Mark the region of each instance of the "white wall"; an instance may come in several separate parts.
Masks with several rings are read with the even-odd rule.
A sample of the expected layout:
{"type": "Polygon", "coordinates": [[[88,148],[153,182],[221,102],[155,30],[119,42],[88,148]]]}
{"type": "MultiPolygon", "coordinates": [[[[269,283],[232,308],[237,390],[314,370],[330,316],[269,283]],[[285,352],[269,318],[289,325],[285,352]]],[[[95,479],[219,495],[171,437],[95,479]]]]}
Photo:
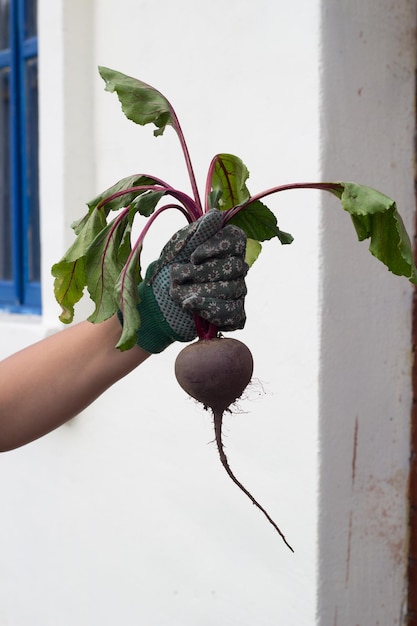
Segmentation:
{"type": "MultiPolygon", "coordinates": [[[[356,244],[353,230],[348,228],[349,217],[333,210],[334,202],[326,200],[323,212],[321,244],[322,258],[321,296],[322,300],[320,390],[320,565],[319,624],[402,625],[406,608],[407,520],[407,488],[410,444],[409,439],[411,404],[411,307],[412,289],[408,283],[390,274],[368,254],[368,243],[356,244]]],[[[414,171],[416,4],[408,1],[343,1],[336,4],[329,0],[322,3],[323,106],[322,111],[323,153],[323,178],[334,180],[343,177],[376,187],[396,200],[410,233],[414,227],[414,171]]]]}
{"type": "MultiPolygon", "coordinates": [[[[0,526],[0,624],[23,626],[109,625],[188,626],[217,624],[311,626],[315,621],[351,625],[353,605],[358,625],[373,625],[358,586],[370,587],[373,607],[384,596],[398,608],[404,558],[395,563],[395,585],[374,584],[373,550],[382,551],[373,539],[355,543],[351,550],[350,591],[344,587],[347,530],[343,513],[349,487],[352,434],[356,414],[351,399],[362,397],[358,462],[368,456],[369,430],[380,407],[378,378],[382,369],[382,386],[388,391],[390,374],[396,374],[395,401],[386,390],[393,424],[382,431],[378,445],[391,443],[394,428],[398,438],[385,486],[396,468],[404,470],[408,434],[404,434],[409,406],[409,289],[401,280],[385,274],[354,240],[334,200],[321,217],[321,196],[314,192],[293,192],[270,201],[282,227],[297,238],[290,248],[269,243],[248,276],[247,327],[235,335],[248,343],[255,357],[255,382],[238,413],[225,421],[227,452],[234,471],[268,509],[296,550],[292,555],[264,519],[227,478],[217,458],[209,416],[187,399],[174,381],[173,364],[179,345],[152,359],[104,395],[80,417],[41,440],[0,457],[0,497],[3,505],[0,526]],[[381,304],[392,309],[383,316],[393,340],[383,335],[384,323],[372,325],[372,350],[355,351],[352,336],[362,347],[365,314],[381,304]],[[331,421],[339,393],[343,398],[347,446],[339,445],[336,456],[331,454],[338,422],[331,421]],[[339,268],[344,276],[343,250],[364,272],[358,289],[356,271],[338,282],[339,268]],[[346,342],[341,342],[345,294],[353,317],[346,342]],[[334,354],[341,346],[347,356],[342,366],[334,354]],[[355,554],[366,549],[370,555],[365,564],[355,554]],[[322,472],[317,459],[320,425],[322,472]],[[319,235],[323,225],[338,238],[319,235]],[[363,384],[364,375],[371,378],[371,394],[363,384]],[[318,519],[318,489],[322,513],[318,519]]],[[[89,197],[128,173],[147,171],[179,185],[187,185],[181,154],[172,131],[155,140],[151,128],[138,128],[123,118],[116,97],[105,92],[95,66],[104,64],[152,83],[171,100],[183,125],[202,191],[207,164],[216,152],[235,152],[251,169],[250,189],[255,192],[274,184],[327,177],[357,178],[384,189],[412,207],[411,147],[396,152],[396,168],[380,169],[382,158],[371,166],[365,157],[355,170],[356,143],[362,156],[386,148],[411,121],[411,109],[399,121],[393,136],[386,129],[396,107],[386,114],[379,84],[372,83],[370,100],[361,99],[365,112],[352,146],[349,119],[330,77],[351,71],[349,57],[333,54],[347,5],[320,16],[320,2],[176,1],[55,1],[40,0],[41,165],[44,313],[41,320],[1,317],[1,356],[58,328],[58,309],[51,295],[50,265],[59,258],[71,239],[70,222],[81,214],[89,197]],[[379,104],[372,140],[365,136],[365,116],[376,99],[379,104]],[[343,117],[343,159],[336,141],[339,115],[343,117]]],[[[150,261],[181,221],[178,216],[162,219],[143,254],[150,261]]],[[[403,73],[396,64],[396,86],[405,86],[398,106],[411,102],[410,56],[403,56],[403,73]]],[[[394,15],[391,35],[410,23],[411,7],[394,15]]],[[[405,525],[403,501],[394,523],[401,538],[405,525]]],[[[358,47],[355,67],[364,67],[368,52],[358,47]]],[[[387,18],[375,11],[375,22],[386,30],[387,18]]],[[[404,499],[404,474],[394,492],[404,499]]],[[[363,18],[359,5],[347,21],[363,18]]],[[[86,314],[89,303],[81,304],[79,318],[86,314]]],[[[390,558],[383,552],[377,563],[386,564],[390,558]]],[[[360,507],[355,524],[366,518],[360,507]]]]}

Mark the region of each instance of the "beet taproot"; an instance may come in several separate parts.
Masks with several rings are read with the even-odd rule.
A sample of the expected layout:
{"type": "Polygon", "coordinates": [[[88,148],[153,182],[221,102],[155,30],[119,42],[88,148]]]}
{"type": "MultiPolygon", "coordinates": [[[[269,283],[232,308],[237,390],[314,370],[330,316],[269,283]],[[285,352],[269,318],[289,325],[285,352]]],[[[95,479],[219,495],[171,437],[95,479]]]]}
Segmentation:
{"type": "Polygon", "coordinates": [[[293,550],[278,526],[266,511],[240,481],[236,477],[232,471],[225,453],[222,438],[223,415],[235,401],[239,399],[252,378],[253,368],[253,358],[249,349],[244,343],[232,338],[215,337],[211,339],[201,339],[183,348],[176,358],[175,367],[175,375],[180,386],[193,398],[212,410],[213,416],[216,443],[221,462],[225,470],[231,479],[237,486],[265,516],[291,551],[293,550]]]}

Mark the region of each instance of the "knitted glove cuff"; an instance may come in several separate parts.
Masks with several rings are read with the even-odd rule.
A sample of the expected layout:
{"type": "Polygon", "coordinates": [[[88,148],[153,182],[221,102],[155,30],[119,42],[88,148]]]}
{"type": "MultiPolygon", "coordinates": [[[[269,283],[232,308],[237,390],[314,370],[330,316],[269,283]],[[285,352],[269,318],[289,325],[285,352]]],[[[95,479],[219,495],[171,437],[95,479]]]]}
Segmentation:
{"type": "Polygon", "coordinates": [[[141,324],[137,334],[137,344],[148,352],[156,354],[161,352],[175,341],[181,341],[183,340],[168,324],[163,315],[155,298],[152,288],[143,281],[139,286],[139,291],[140,301],[138,308],[141,320],[141,324]]]}

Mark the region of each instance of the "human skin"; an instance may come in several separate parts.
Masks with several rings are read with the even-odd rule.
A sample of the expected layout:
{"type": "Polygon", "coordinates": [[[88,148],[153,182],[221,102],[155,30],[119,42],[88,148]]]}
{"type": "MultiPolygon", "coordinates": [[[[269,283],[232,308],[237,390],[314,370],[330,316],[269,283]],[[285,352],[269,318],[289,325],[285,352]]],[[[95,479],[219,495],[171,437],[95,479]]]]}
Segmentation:
{"type": "Polygon", "coordinates": [[[48,433],[77,415],[106,390],[146,360],[151,355],[138,346],[123,352],[114,348],[120,336],[120,322],[115,316],[97,325],[85,321],[65,329],[14,354],[0,362],[0,452],[8,451],[26,444],[48,433]]]}

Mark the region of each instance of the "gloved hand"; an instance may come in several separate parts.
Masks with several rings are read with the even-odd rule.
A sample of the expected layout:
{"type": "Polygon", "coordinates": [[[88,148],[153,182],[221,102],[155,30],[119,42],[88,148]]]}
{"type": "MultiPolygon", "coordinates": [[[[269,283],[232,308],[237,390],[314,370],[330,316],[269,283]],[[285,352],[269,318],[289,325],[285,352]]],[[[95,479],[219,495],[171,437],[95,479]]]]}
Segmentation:
{"type": "Polygon", "coordinates": [[[159,353],[175,341],[187,342],[193,340],[197,334],[194,322],[194,313],[217,326],[219,330],[235,330],[244,326],[246,319],[244,309],[244,297],[246,293],[245,277],[249,267],[245,262],[246,234],[239,228],[229,224],[221,229],[223,216],[221,211],[212,209],[195,222],[177,232],[164,247],[158,260],[149,265],[144,279],[139,286],[140,301],[138,308],[141,319],[141,325],[138,331],[138,345],[148,352],[159,353]]]}

